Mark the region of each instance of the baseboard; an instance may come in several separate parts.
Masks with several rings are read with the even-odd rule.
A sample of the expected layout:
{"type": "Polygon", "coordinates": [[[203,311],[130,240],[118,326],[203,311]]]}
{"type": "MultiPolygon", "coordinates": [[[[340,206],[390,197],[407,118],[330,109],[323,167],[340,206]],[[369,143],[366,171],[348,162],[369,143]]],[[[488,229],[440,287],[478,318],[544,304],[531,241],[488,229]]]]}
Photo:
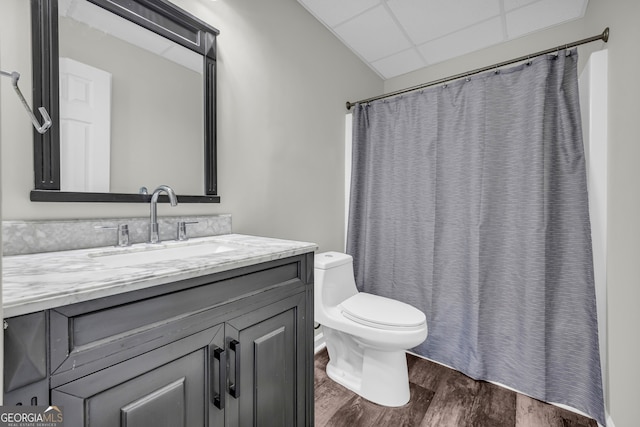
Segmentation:
{"type": "Polygon", "coordinates": [[[327,346],[322,332],[321,332],[314,336],[314,354],[316,354],[327,346]]]}

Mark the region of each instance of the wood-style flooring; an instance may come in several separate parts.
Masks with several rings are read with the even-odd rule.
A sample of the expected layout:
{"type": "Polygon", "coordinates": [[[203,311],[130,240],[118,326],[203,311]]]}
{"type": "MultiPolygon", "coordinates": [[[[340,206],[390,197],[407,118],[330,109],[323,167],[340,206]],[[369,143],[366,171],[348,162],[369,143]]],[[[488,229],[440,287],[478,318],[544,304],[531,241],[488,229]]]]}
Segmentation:
{"type": "Polygon", "coordinates": [[[418,357],[408,354],[411,400],[407,405],[397,408],[390,408],[377,405],[366,400],[328,378],[324,369],[329,360],[326,348],[315,355],[315,427],[383,427],[387,426],[460,427],[597,427],[597,423],[593,420],[531,398],[484,381],[476,381],[456,371],[418,357]]]}

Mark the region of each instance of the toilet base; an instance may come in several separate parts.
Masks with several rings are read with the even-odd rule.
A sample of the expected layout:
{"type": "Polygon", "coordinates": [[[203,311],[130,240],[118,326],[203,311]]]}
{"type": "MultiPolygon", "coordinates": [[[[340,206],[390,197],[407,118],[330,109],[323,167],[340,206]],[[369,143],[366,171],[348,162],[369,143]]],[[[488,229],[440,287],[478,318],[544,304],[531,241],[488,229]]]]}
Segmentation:
{"type": "Polygon", "coordinates": [[[327,374],[331,379],[372,402],[383,406],[394,407],[403,406],[409,402],[410,396],[406,355],[405,350],[389,351],[383,351],[370,348],[363,348],[361,374],[358,376],[337,367],[338,363],[333,363],[330,359],[326,369],[327,374]]]}

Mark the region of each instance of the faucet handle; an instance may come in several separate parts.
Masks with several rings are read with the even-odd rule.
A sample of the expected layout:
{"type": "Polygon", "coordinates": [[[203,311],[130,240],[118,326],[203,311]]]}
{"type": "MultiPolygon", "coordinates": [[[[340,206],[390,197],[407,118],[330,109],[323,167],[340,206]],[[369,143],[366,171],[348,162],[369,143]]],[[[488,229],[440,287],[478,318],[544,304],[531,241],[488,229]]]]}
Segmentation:
{"type": "Polygon", "coordinates": [[[95,229],[117,230],[117,246],[122,247],[130,246],[131,245],[129,237],[129,230],[127,224],[120,224],[117,226],[95,226],[95,229]]]}
{"type": "Polygon", "coordinates": [[[197,221],[180,221],[179,223],[178,221],[177,232],[177,240],[181,241],[185,241],[188,240],[187,229],[186,225],[189,224],[196,224],[199,222],[197,221]]]}

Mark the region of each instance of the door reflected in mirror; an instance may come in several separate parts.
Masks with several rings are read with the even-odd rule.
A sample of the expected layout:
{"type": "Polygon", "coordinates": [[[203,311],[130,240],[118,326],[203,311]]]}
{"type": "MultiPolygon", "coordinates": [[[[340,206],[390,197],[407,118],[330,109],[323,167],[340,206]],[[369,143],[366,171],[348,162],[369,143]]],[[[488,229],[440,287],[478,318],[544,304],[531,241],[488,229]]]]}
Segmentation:
{"type": "Polygon", "coordinates": [[[87,192],[137,193],[140,186],[155,187],[160,184],[169,184],[179,194],[204,194],[205,171],[203,166],[204,150],[204,116],[203,59],[201,55],[84,0],[59,0],[60,110],[60,187],[62,191],[87,192]]]}

